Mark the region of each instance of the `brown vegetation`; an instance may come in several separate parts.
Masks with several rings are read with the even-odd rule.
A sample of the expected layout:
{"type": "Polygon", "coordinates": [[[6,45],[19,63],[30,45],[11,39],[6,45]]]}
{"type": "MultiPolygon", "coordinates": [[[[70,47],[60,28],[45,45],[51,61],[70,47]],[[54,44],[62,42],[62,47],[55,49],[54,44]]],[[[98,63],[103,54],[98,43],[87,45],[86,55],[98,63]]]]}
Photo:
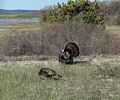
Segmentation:
{"type": "Polygon", "coordinates": [[[93,24],[89,24],[73,22],[64,22],[66,23],[47,25],[38,33],[27,33],[23,31],[22,33],[16,32],[16,34],[14,35],[10,35],[6,37],[2,37],[2,38],[0,41],[0,54],[2,55],[11,56],[30,55],[58,55],[59,52],[63,49],[65,44],[70,41],[72,41],[78,44],[80,51],[80,55],[100,54],[120,54],[120,38],[117,36],[112,35],[107,32],[103,31],[98,28],[93,24]]]}
{"type": "Polygon", "coordinates": [[[106,20],[107,18],[106,23],[106,24],[111,25],[120,25],[120,1],[118,0],[113,0],[112,2],[108,3],[103,3],[105,2],[101,3],[102,5],[101,4],[102,9],[105,13],[107,16],[106,20]]]}
{"type": "Polygon", "coordinates": [[[48,30],[44,30],[43,32],[44,34],[42,36],[44,40],[44,43],[51,46],[50,51],[54,51],[52,53],[56,54],[65,47],[63,47],[67,42],[72,41],[73,41],[78,44],[80,51],[80,55],[84,55],[95,54],[118,54],[120,49],[119,44],[120,42],[118,42],[120,39],[115,36],[113,36],[107,32],[99,29],[95,26],[92,24],[87,24],[81,23],[81,24],[74,22],[70,22],[72,23],[64,23],[57,25],[50,26],[48,30]]]}

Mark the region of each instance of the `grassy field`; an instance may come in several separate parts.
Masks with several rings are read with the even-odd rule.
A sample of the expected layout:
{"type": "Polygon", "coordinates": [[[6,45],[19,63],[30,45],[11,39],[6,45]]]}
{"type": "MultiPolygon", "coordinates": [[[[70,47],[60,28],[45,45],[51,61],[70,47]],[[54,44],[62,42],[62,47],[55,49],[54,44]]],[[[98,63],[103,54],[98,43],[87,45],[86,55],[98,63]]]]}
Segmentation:
{"type": "Polygon", "coordinates": [[[36,13],[37,14],[0,14],[0,19],[10,19],[13,18],[11,19],[18,18],[35,18],[33,17],[38,18],[39,18],[40,15],[36,13]]]}
{"type": "Polygon", "coordinates": [[[111,33],[113,33],[117,35],[120,35],[120,26],[106,26],[106,30],[107,30],[111,33]]]}
{"type": "Polygon", "coordinates": [[[106,57],[98,56],[95,58],[90,62],[89,61],[89,57],[80,57],[76,59],[75,58],[75,63],[71,65],[67,65],[57,62],[59,61],[55,58],[51,58],[47,60],[35,61],[36,60],[27,61],[29,60],[23,61],[1,61],[0,64],[0,100],[120,100],[120,58],[119,56],[113,57],[114,56],[106,57]],[[38,75],[38,71],[43,67],[46,67],[51,68],[58,72],[62,77],[63,78],[57,80],[44,78],[38,75]],[[82,61],[86,61],[86,63],[84,62],[82,61]]]}
{"type": "MultiPolygon", "coordinates": [[[[38,22],[20,22],[22,23],[18,23],[6,24],[0,24],[0,36],[8,35],[12,33],[14,34],[14,31],[26,31],[35,32],[39,32],[39,31],[41,27],[40,28],[40,23],[38,22]]],[[[2,14],[0,15],[0,19],[9,19],[24,18],[39,18],[40,17],[38,13],[34,14],[2,14]]]]}
{"type": "MultiPolygon", "coordinates": [[[[18,61],[15,59],[11,61],[12,60],[6,60],[0,61],[0,100],[120,100],[120,56],[112,56],[108,57],[108,56],[104,57],[98,56],[95,58],[90,62],[85,60],[86,59],[89,59],[89,57],[81,57],[77,58],[75,63],[71,65],[67,65],[59,63],[57,59],[53,58],[41,60],[40,59],[36,61],[31,59],[30,61],[25,59],[21,61],[21,58],[17,58],[18,61]],[[47,79],[38,75],[38,71],[43,67],[46,67],[51,68],[58,72],[62,77],[63,78],[57,80],[51,79],[47,79]],[[86,62],[82,61],[80,60],[84,60],[87,61],[86,62]]],[[[3,36],[19,32],[19,31],[34,32],[39,32],[41,28],[40,23],[18,23],[16,24],[12,24],[0,25],[0,28],[7,29],[5,30],[0,30],[0,36],[3,36]]],[[[107,30],[110,32],[118,35],[120,31],[119,26],[107,26],[107,30]]]]}
{"type": "MultiPolygon", "coordinates": [[[[32,22],[34,23],[30,22],[24,22],[26,23],[22,23],[8,24],[4,24],[0,25],[0,29],[6,29],[4,30],[0,30],[0,36],[4,36],[4,35],[13,33],[15,31],[24,31],[39,32],[40,31],[42,27],[42,23],[38,22],[32,22]]],[[[106,30],[110,32],[111,33],[118,35],[120,35],[120,26],[106,26],[106,30]]]]}
{"type": "Polygon", "coordinates": [[[35,33],[40,31],[41,27],[42,28],[39,22],[24,22],[26,23],[22,23],[8,24],[2,24],[0,25],[0,29],[2,29],[4,30],[0,30],[0,36],[3,36],[12,34],[17,33],[17,30],[19,32],[20,30],[22,34],[22,30],[23,31],[31,33],[29,32],[35,32],[35,33]]]}

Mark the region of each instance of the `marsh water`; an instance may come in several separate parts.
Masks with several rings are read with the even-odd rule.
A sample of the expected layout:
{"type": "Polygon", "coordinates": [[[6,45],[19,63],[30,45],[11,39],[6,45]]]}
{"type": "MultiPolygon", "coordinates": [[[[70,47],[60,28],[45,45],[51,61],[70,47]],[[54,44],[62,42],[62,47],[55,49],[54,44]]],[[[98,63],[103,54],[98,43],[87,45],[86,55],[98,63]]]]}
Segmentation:
{"type": "Polygon", "coordinates": [[[16,23],[29,22],[39,22],[39,18],[18,18],[14,19],[0,19],[0,24],[9,24],[16,23]]]}

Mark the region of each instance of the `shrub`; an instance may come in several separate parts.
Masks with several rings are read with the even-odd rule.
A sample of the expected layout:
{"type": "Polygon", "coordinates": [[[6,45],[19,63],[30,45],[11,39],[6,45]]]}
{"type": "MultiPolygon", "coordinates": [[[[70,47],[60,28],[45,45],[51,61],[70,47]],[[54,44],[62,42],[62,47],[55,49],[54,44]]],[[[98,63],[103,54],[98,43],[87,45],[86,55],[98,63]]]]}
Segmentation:
{"type": "Polygon", "coordinates": [[[46,11],[42,12],[42,20],[46,22],[46,21],[49,22],[53,23],[58,22],[62,22],[70,20],[77,19],[74,17],[78,17],[77,20],[79,20],[81,23],[81,20],[86,23],[92,23],[97,24],[102,26],[104,23],[104,16],[105,18],[104,14],[100,8],[100,6],[98,2],[91,2],[88,0],[75,0],[77,1],[68,0],[68,2],[66,3],[59,4],[54,7],[52,7],[44,10],[46,11]]]}
{"type": "Polygon", "coordinates": [[[106,20],[106,24],[111,25],[120,25],[120,1],[118,0],[112,0],[112,1],[108,3],[102,2],[104,3],[101,3],[102,10],[106,13],[107,17],[106,20]]]}
{"type": "Polygon", "coordinates": [[[43,34],[41,34],[43,40],[42,40],[46,45],[49,49],[52,54],[56,55],[60,50],[64,48],[64,46],[67,42],[72,41],[78,44],[80,50],[80,54],[83,55],[96,54],[94,53],[101,54],[116,54],[120,53],[119,48],[120,50],[119,42],[118,41],[120,40],[119,38],[117,39],[110,34],[106,32],[101,30],[98,28],[93,24],[78,23],[74,21],[75,22],[67,22],[59,24],[56,24],[49,26],[50,27],[42,31],[43,34]]]}
{"type": "Polygon", "coordinates": [[[118,15],[117,17],[116,15],[116,19],[115,22],[116,20],[116,25],[120,25],[120,15],[118,15]]]}
{"type": "Polygon", "coordinates": [[[26,55],[31,55],[38,54],[42,54],[44,50],[43,50],[44,48],[40,40],[40,38],[39,34],[31,33],[27,33],[23,31],[22,32],[22,33],[17,32],[13,34],[15,35],[10,35],[6,37],[3,37],[3,41],[1,41],[1,53],[4,55],[11,56],[15,55],[13,56],[26,55]]]}
{"type": "Polygon", "coordinates": [[[43,28],[39,33],[30,33],[32,32],[27,33],[23,31],[22,32],[18,32],[16,31],[14,35],[10,35],[6,37],[3,37],[0,41],[0,54],[10,56],[30,55],[58,55],[59,52],[63,49],[64,49],[64,46],[67,42],[72,41],[76,43],[79,47],[80,53],[80,55],[101,54],[120,54],[120,38],[119,38],[99,29],[93,24],[79,23],[75,21],[70,21],[72,22],[66,22],[58,24],[54,24],[50,25],[50,24],[44,27],[43,28]]]}

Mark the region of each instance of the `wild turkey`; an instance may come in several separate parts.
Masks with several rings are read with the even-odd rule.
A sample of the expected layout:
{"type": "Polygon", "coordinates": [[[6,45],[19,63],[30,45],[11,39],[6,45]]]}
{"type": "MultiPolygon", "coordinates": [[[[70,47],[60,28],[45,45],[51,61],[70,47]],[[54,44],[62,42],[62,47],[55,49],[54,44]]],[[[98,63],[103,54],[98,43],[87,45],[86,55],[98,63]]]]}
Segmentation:
{"type": "Polygon", "coordinates": [[[63,62],[64,63],[69,64],[73,63],[73,57],[75,57],[79,56],[79,49],[77,45],[73,42],[69,42],[65,45],[65,49],[60,52],[59,57],[59,62],[63,62]]]}
{"type": "Polygon", "coordinates": [[[48,78],[52,78],[53,76],[62,77],[62,76],[56,73],[57,72],[49,68],[41,68],[39,72],[37,73],[40,75],[48,78]]]}
{"type": "Polygon", "coordinates": [[[73,42],[69,42],[65,45],[65,49],[67,49],[71,50],[71,56],[75,57],[79,56],[79,47],[77,46],[78,45],[73,42]]]}
{"type": "Polygon", "coordinates": [[[63,62],[67,64],[73,63],[73,56],[71,56],[71,50],[69,49],[64,49],[64,51],[63,49],[59,55],[59,62],[63,62]]]}

